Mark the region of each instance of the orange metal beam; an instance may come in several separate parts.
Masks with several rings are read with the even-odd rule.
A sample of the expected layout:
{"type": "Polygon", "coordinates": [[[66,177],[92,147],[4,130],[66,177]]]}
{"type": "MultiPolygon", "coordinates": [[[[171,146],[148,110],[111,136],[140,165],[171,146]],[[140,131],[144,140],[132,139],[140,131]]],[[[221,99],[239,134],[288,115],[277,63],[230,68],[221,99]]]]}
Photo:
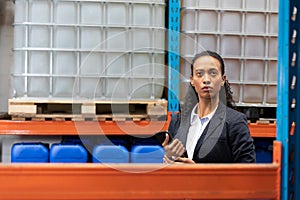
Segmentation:
{"type": "Polygon", "coordinates": [[[276,136],[276,124],[265,124],[249,123],[248,125],[250,130],[251,136],[254,137],[274,138],[275,140],[276,136]]]}
{"type": "Polygon", "coordinates": [[[278,172],[279,164],[275,163],[269,164],[202,164],[195,165],[181,164],[168,166],[161,164],[153,165],[140,164],[109,165],[88,163],[88,164],[20,164],[0,165],[0,199],[30,200],[57,199],[70,199],[74,200],[81,199],[89,200],[94,199],[278,199],[278,194],[277,179],[280,174],[278,172]]]}
{"type": "MultiPolygon", "coordinates": [[[[79,122],[71,121],[22,121],[0,120],[0,134],[8,134],[31,135],[69,135],[80,134],[87,135],[104,134],[108,135],[129,134],[152,134],[161,130],[167,130],[169,124],[169,120],[165,121],[119,121],[120,122],[112,121],[77,121],[79,122]]],[[[249,126],[252,137],[261,137],[276,138],[276,124],[260,124],[250,123],[249,126]]]]}
{"type": "Polygon", "coordinates": [[[104,134],[108,135],[127,134],[152,134],[161,130],[166,130],[168,126],[168,121],[136,121],[138,122],[130,121],[117,121],[119,122],[111,121],[77,121],[79,122],[71,121],[20,121],[0,120],[0,134],[7,134],[30,135],[69,135],[80,134],[87,135],[104,134]]]}

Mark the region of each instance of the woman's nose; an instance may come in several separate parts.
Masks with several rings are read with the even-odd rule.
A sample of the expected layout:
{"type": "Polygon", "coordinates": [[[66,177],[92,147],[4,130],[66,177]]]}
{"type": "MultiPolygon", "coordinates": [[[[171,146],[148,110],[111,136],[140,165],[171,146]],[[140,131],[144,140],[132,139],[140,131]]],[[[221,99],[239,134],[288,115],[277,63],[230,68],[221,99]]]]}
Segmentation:
{"type": "Polygon", "coordinates": [[[204,74],[203,79],[204,84],[209,84],[210,83],[210,79],[208,75],[209,74],[204,74]]]}

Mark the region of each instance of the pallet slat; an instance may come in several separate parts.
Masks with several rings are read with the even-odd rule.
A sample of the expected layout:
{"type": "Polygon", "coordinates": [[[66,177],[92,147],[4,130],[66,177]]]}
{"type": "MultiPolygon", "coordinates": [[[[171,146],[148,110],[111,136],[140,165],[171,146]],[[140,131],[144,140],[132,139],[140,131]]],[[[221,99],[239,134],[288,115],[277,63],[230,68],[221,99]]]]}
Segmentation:
{"type": "Polygon", "coordinates": [[[12,118],[12,120],[45,120],[49,119],[58,120],[71,120],[75,121],[82,120],[98,120],[102,121],[106,120],[119,121],[134,120],[132,121],[149,120],[165,120],[167,115],[167,101],[162,99],[157,100],[129,101],[122,100],[120,101],[102,101],[58,100],[29,99],[28,99],[9,99],[8,106],[9,114],[12,118]]]}

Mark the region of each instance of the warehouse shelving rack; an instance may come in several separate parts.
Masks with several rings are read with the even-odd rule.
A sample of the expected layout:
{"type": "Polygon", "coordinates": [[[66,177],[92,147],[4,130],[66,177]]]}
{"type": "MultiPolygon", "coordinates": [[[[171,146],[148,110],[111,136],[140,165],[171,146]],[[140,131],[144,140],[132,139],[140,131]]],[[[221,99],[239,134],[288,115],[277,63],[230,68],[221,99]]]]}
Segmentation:
{"type": "Polygon", "coordinates": [[[299,104],[300,98],[300,82],[296,79],[300,77],[300,62],[299,57],[300,51],[299,30],[300,32],[299,19],[299,12],[297,15],[297,11],[300,7],[300,2],[296,0],[279,0],[279,42],[278,75],[278,96],[277,119],[277,140],[282,141],[282,160],[281,183],[281,200],[292,199],[299,199],[300,197],[300,151],[300,135],[299,137],[300,128],[298,125],[300,122],[300,108],[299,104]]]}
{"type": "MultiPolygon", "coordinates": [[[[1,120],[0,123],[1,130],[0,131],[1,134],[29,134],[48,135],[46,134],[55,135],[61,134],[66,135],[78,134],[76,128],[76,124],[87,124],[83,125],[88,129],[82,134],[96,134],[100,133],[109,134],[123,134],[124,132],[117,126],[121,123],[125,126],[130,126],[131,122],[122,122],[118,123],[112,122],[96,122],[101,127],[101,131],[92,131],[89,125],[93,122],[51,121],[19,121],[1,120]]],[[[180,69],[179,61],[180,47],[180,0],[170,0],[168,8],[168,44],[169,72],[168,85],[169,91],[168,96],[169,112],[172,114],[179,111],[179,87],[180,83],[179,79],[180,69]]],[[[249,125],[251,132],[254,137],[264,137],[275,138],[275,134],[276,124],[263,124],[251,123],[249,125]]],[[[143,133],[145,134],[154,133],[157,129],[157,127],[161,127],[161,129],[166,129],[168,125],[169,117],[167,122],[151,122],[153,129],[149,129],[143,133]]],[[[133,122],[140,126],[146,126],[150,122],[133,122]]],[[[283,95],[277,95],[280,97],[283,95]]]]}
{"type": "MultiPolygon", "coordinates": [[[[231,198],[239,196],[241,198],[264,198],[279,199],[278,195],[281,191],[277,188],[278,184],[281,158],[280,143],[274,144],[276,150],[273,163],[249,166],[245,165],[234,165],[228,166],[224,165],[192,166],[171,166],[161,171],[142,174],[138,173],[133,174],[117,171],[108,167],[89,164],[85,165],[11,165],[0,165],[1,173],[0,178],[5,185],[2,189],[1,196],[7,198],[11,197],[37,199],[58,198],[62,195],[70,195],[75,198],[90,198],[103,197],[136,199],[147,198],[222,198],[231,198]],[[180,181],[188,180],[184,187],[177,188],[180,181]],[[167,187],[162,189],[157,182],[162,180],[167,187]],[[216,186],[223,186],[219,194],[215,193],[216,186]],[[232,187],[239,187],[234,195],[231,191],[232,187]],[[108,188],[107,193],[102,193],[101,187],[108,188]],[[190,185],[197,186],[202,185],[201,190],[197,187],[190,189],[190,185]],[[216,178],[208,184],[207,180],[211,180],[212,177],[216,178]],[[124,186],[129,190],[124,192],[124,186]],[[129,184],[129,180],[136,184],[129,184]],[[138,194],[133,197],[129,194],[138,194]],[[249,178],[250,182],[243,179],[249,178]],[[232,185],[228,184],[229,178],[232,185]],[[15,186],[20,189],[15,191],[15,186]],[[253,184],[255,181],[260,184],[253,184]],[[33,177],[28,180],[28,176],[33,177]]],[[[121,124],[114,122],[93,122],[85,121],[81,122],[65,121],[20,121],[0,120],[0,134],[37,135],[65,135],[88,134],[125,134],[123,130],[117,127],[121,124]],[[100,131],[96,131],[91,124],[102,127],[100,131]],[[77,127],[78,123],[82,125],[80,134],[77,127]]],[[[119,122],[128,128],[134,123],[145,127],[142,134],[150,134],[157,128],[166,129],[171,115],[179,110],[178,94],[179,90],[179,79],[173,78],[178,75],[179,67],[178,61],[179,41],[178,33],[180,19],[179,14],[180,0],[169,0],[169,11],[174,11],[169,17],[169,40],[172,40],[169,47],[170,69],[175,75],[169,74],[169,89],[173,96],[169,98],[169,108],[170,114],[167,121],[150,122],[154,126],[149,126],[149,122],[119,122]],[[173,81],[178,81],[176,86],[173,81]]],[[[256,124],[249,124],[251,133],[255,137],[275,137],[276,124],[256,124]]],[[[283,118],[289,115],[288,108],[283,109],[280,105],[284,105],[288,102],[283,95],[282,89],[288,91],[288,77],[279,89],[280,99],[284,104],[280,102],[278,116],[283,118]]],[[[284,143],[283,153],[286,153],[287,144],[283,132],[289,133],[288,123],[278,121],[277,138],[284,143]]],[[[286,165],[282,165],[283,169],[282,181],[287,180],[287,172],[286,165]]],[[[292,185],[283,185],[282,196],[286,195],[287,188],[292,185]]],[[[154,166],[134,166],[138,170],[154,166]]],[[[281,14],[283,4],[286,8],[288,3],[281,0],[281,14]]],[[[287,68],[280,68],[279,74],[283,74],[287,68]]],[[[122,166],[125,170],[132,169],[132,165],[128,166],[122,166]]],[[[283,155],[283,164],[286,164],[287,156],[283,155]]],[[[285,55],[283,61],[288,63],[288,55],[285,55]]],[[[289,40],[285,37],[284,42],[289,40]]]]}
{"type": "MultiPolygon", "coordinates": [[[[124,134],[124,130],[118,126],[121,124],[125,127],[130,127],[133,122],[95,122],[91,122],[55,121],[20,121],[0,120],[0,134],[9,134],[32,135],[62,135],[85,134],[124,134]],[[89,124],[93,124],[97,126],[102,128],[100,129],[93,130],[89,124]],[[78,133],[77,124],[80,124],[81,130],[86,129],[78,133]]],[[[152,126],[149,127],[150,122],[134,122],[134,124],[141,127],[148,126],[148,129],[139,133],[142,134],[150,134],[155,132],[159,129],[167,129],[170,118],[171,115],[179,111],[179,107],[180,63],[180,0],[170,0],[168,7],[168,56],[169,62],[168,85],[168,100],[169,116],[167,122],[157,121],[151,121],[152,126]]],[[[264,124],[250,123],[249,125],[251,133],[254,137],[262,137],[275,138],[276,124],[264,124]]],[[[130,131],[127,134],[134,134],[136,131],[130,131]]],[[[129,128],[125,130],[130,130],[129,128]]]]}

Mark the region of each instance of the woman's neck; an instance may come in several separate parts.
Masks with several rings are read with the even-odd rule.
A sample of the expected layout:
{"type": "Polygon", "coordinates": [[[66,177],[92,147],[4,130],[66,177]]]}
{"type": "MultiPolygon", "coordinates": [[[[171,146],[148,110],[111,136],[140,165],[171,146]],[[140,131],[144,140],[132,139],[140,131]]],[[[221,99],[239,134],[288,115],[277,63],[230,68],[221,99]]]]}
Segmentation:
{"type": "Polygon", "coordinates": [[[215,110],[218,105],[219,101],[219,99],[215,99],[205,100],[200,99],[198,103],[198,115],[200,118],[205,116],[209,114],[215,110]]]}

